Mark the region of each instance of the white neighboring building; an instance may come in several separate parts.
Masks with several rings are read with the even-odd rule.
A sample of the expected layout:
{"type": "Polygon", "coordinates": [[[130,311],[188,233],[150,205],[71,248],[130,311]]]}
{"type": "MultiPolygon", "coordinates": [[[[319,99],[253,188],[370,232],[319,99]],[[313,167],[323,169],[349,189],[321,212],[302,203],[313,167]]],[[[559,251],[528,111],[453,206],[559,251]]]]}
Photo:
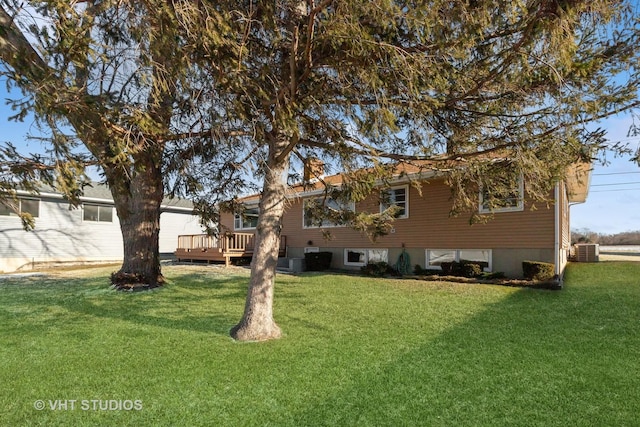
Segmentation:
{"type": "MultiPolygon", "coordinates": [[[[24,192],[18,192],[20,211],[32,213],[36,222],[34,231],[24,231],[20,218],[0,203],[0,273],[28,269],[40,264],[72,262],[120,262],[123,258],[123,241],[113,200],[109,191],[105,186],[97,185],[93,187],[86,187],[79,208],[71,208],[69,202],[57,193],[44,191],[37,195],[24,192]]],[[[165,199],[161,207],[160,228],[160,254],[171,254],[177,249],[178,235],[193,234],[201,234],[203,230],[197,216],[193,215],[192,205],[186,200],[165,199]]]]}

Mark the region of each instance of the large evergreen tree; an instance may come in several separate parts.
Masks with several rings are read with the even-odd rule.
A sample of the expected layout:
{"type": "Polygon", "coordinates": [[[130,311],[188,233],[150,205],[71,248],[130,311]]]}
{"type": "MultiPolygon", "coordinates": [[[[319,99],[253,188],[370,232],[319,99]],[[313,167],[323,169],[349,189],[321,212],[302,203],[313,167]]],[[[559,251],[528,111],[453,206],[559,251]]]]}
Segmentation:
{"type": "MultiPolygon", "coordinates": [[[[163,166],[167,144],[176,137],[176,124],[184,125],[182,112],[192,110],[187,93],[189,89],[187,52],[181,44],[173,3],[160,0],[130,2],[94,0],[71,2],[53,0],[24,2],[7,0],[0,3],[0,59],[5,67],[4,75],[9,83],[19,88],[25,97],[14,101],[17,119],[31,111],[52,132],[47,147],[50,157],[43,160],[50,165],[67,165],[50,171],[82,171],[85,165],[94,164],[100,169],[113,196],[124,243],[124,261],[120,270],[111,277],[117,286],[157,286],[163,282],[159,257],[159,228],[160,206],[163,196],[163,166]]],[[[50,180],[68,195],[78,194],[79,187],[70,180],[50,180]]],[[[24,170],[35,163],[26,158],[24,170]]]]}
{"type": "Polygon", "coordinates": [[[504,173],[524,175],[530,197],[544,198],[572,161],[590,160],[605,143],[604,133],[586,126],[594,121],[638,105],[638,23],[628,2],[608,0],[487,0],[364,1],[348,0],[280,0],[275,1],[199,1],[188,16],[190,38],[210,76],[208,126],[220,130],[212,140],[190,140],[173,166],[185,172],[190,161],[214,165],[207,174],[188,180],[190,191],[201,189],[202,178],[210,177],[217,191],[224,191],[226,182],[239,194],[254,176],[262,180],[254,256],[244,315],[230,333],[238,340],[263,340],[278,337],[281,332],[273,318],[274,277],[287,190],[301,164],[316,157],[346,173],[341,192],[352,199],[366,197],[376,179],[387,179],[400,162],[442,170],[453,190],[454,212],[477,205],[477,185],[509,185],[504,173]]]}

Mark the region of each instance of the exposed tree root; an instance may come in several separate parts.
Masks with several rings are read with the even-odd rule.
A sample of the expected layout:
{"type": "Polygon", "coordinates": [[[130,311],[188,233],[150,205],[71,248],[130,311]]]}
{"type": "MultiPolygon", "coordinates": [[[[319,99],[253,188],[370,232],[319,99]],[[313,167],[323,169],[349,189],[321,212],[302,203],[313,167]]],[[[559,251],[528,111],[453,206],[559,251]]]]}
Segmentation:
{"type": "Polygon", "coordinates": [[[153,282],[149,280],[144,276],[140,274],[134,273],[115,272],[111,274],[111,279],[112,289],[119,291],[133,292],[146,291],[161,287],[165,282],[164,277],[160,275],[157,280],[153,282]]]}

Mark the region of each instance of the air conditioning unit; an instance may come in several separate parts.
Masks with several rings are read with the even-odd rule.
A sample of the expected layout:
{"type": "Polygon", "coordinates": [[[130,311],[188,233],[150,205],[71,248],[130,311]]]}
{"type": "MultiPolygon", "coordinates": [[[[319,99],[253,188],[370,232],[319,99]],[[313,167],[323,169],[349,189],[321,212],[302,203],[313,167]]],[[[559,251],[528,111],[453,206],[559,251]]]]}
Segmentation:
{"type": "Polygon", "coordinates": [[[599,262],[599,244],[575,244],[575,258],[577,262],[599,262]]]}

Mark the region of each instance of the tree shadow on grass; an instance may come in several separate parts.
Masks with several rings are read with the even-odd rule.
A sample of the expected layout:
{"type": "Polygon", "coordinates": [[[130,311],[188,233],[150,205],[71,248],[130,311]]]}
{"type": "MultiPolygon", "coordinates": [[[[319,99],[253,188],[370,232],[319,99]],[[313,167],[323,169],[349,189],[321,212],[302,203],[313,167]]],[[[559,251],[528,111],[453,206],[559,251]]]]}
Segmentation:
{"type": "MultiPolygon", "coordinates": [[[[636,424],[640,403],[627,397],[640,394],[640,382],[628,373],[640,371],[640,363],[635,356],[640,352],[640,335],[633,332],[640,323],[640,292],[631,299],[624,291],[619,295],[603,289],[592,292],[582,289],[575,291],[569,286],[567,290],[557,293],[526,289],[516,291],[502,300],[489,306],[430,340],[395,347],[390,345],[376,351],[375,357],[363,351],[337,372],[326,372],[336,378],[325,380],[336,384],[329,395],[321,396],[287,416],[265,421],[290,425],[531,425],[630,425],[636,424]]],[[[397,333],[403,336],[402,325],[398,325],[397,333]]],[[[402,337],[397,337],[396,344],[403,344],[402,337]]]]}
{"type": "Polygon", "coordinates": [[[93,317],[129,322],[140,325],[227,335],[230,328],[239,320],[246,295],[246,279],[237,277],[221,278],[205,282],[200,280],[200,275],[175,276],[165,287],[153,291],[136,293],[117,292],[99,284],[100,280],[49,278],[45,281],[15,281],[5,287],[14,295],[2,298],[3,310],[0,310],[0,318],[5,317],[7,321],[6,326],[33,332],[34,328],[60,328],[83,322],[93,317]],[[26,321],[16,323],[23,316],[26,321]]]}

